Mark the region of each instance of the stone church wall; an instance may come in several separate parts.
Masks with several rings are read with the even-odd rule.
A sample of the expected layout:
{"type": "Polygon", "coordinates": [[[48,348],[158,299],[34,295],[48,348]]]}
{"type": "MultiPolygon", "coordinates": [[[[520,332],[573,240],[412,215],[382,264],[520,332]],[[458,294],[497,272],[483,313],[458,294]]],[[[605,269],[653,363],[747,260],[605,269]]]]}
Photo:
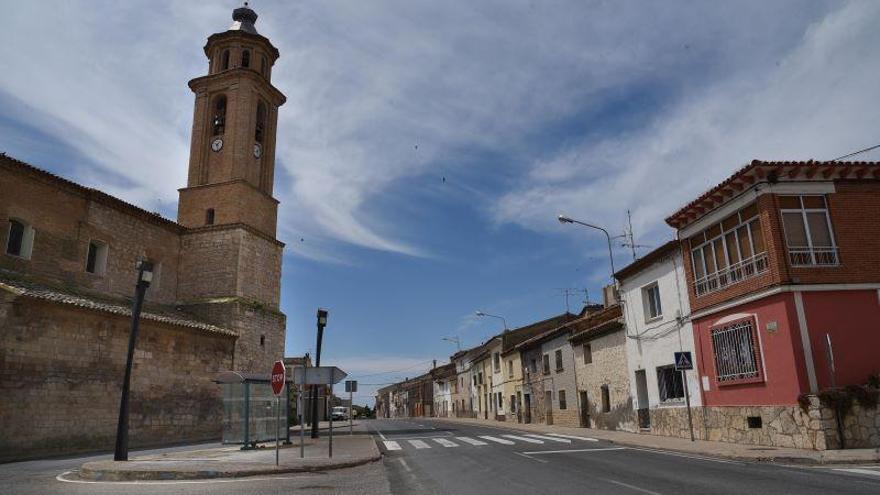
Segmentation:
{"type": "MultiPolygon", "coordinates": [[[[52,302],[36,300],[0,292],[0,396],[0,461],[47,455],[113,449],[129,334],[129,318],[85,310],[52,302]]],[[[130,447],[137,447],[220,438],[222,407],[220,388],[211,381],[217,372],[231,368],[234,337],[142,320],[132,377],[130,429],[130,447]]]]}

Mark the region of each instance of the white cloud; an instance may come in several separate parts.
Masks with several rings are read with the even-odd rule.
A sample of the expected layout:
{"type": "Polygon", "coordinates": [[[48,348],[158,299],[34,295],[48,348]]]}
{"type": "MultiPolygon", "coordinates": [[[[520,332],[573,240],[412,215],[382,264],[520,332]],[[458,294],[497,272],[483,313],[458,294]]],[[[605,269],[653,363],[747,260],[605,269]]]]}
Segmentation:
{"type": "Polygon", "coordinates": [[[497,221],[518,223],[533,229],[545,230],[551,227],[545,220],[560,212],[621,225],[625,209],[633,208],[635,229],[656,239],[670,234],[662,218],[752,159],[828,159],[874,144],[879,141],[880,115],[872,102],[880,100],[880,68],[871,62],[873,50],[880,42],[875,22],[880,16],[880,4],[856,1],[806,28],[798,43],[768,67],[746,61],[734,74],[698,90],[653,118],[651,124],[635,132],[584,141],[569,150],[535,162],[526,179],[497,202],[493,210],[497,221]]]}
{"type": "MultiPolygon", "coordinates": [[[[657,220],[688,196],[751,156],[821,155],[864,145],[878,113],[864,110],[867,102],[876,101],[876,71],[870,63],[877,35],[868,28],[878,12],[872,3],[854,3],[813,28],[793,47],[810,21],[835,4],[794,2],[718,4],[619,2],[352,2],[346,1],[260,2],[258,26],[282,51],[272,80],[289,98],[280,113],[278,158],[281,233],[298,254],[328,261],[344,260],[342,243],[423,257],[432,254],[405,232],[417,213],[399,197],[402,185],[431,174],[482,180],[487,188],[460,181],[462,191],[477,192],[476,207],[494,203],[490,218],[544,230],[560,208],[605,219],[632,205],[638,227],[656,229],[657,220]],[[644,115],[647,125],[599,141],[595,136],[614,102],[641,87],[644,92],[669,91],[670,99],[644,115]],[[585,141],[552,142],[566,125],[587,125],[585,141]],[[483,153],[498,157],[487,162],[473,159],[483,153]],[[508,190],[497,202],[488,191],[508,190]]],[[[7,8],[0,54],[6,66],[0,92],[29,106],[33,111],[11,116],[63,140],[98,167],[78,169],[75,178],[149,208],[172,212],[178,189],[185,182],[193,99],[185,80],[203,74],[207,66],[200,48],[209,34],[226,29],[232,5],[167,2],[24,2],[7,8]]]]}

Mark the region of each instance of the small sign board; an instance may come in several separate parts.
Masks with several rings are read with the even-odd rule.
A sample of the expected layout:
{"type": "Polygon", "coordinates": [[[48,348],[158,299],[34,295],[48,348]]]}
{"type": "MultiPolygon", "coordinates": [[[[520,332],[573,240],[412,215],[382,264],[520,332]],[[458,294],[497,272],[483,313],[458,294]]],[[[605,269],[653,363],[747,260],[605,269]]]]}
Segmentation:
{"type": "Polygon", "coordinates": [[[284,388],[286,370],[283,361],[278,360],[274,364],[271,373],[271,385],[274,395],[280,396],[284,388]]]}
{"type": "Polygon", "coordinates": [[[358,382],[355,380],[346,380],[345,383],[345,392],[354,393],[358,392],[357,391],[357,386],[358,382]]]}
{"type": "Polygon", "coordinates": [[[349,375],[337,367],[295,367],[293,370],[294,383],[298,384],[313,385],[332,385],[338,383],[349,375]]]}
{"type": "Polygon", "coordinates": [[[679,371],[684,370],[693,370],[693,361],[691,356],[691,352],[675,352],[674,357],[675,369],[679,371]]]}

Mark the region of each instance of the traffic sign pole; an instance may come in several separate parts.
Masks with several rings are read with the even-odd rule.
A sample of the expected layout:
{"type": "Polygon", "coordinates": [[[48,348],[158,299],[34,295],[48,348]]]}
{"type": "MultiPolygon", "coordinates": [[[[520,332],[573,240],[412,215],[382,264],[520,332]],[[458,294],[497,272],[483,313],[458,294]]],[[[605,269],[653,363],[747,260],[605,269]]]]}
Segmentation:
{"type": "Polygon", "coordinates": [[[304,444],[305,418],[304,414],[306,405],[305,404],[304,395],[306,379],[305,366],[303,369],[301,384],[299,391],[300,405],[299,409],[300,421],[300,435],[301,439],[300,450],[301,458],[304,458],[304,444]]]}
{"type": "Polygon", "coordinates": [[[285,387],[286,379],[286,368],[282,360],[279,360],[274,363],[270,376],[270,383],[272,391],[276,399],[276,426],[275,431],[276,449],[276,466],[279,466],[279,440],[280,418],[280,396],[285,387]]]}
{"type": "Polygon", "coordinates": [[[694,435],[694,431],[691,408],[687,376],[685,370],[681,371],[683,381],[686,404],[690,433],[690,438],[692,442],[695,440],[694,435]]]}
{"type": "Polygon", "coordinates": [[[350,436],[354,435],[353,434],[353,426],[352,411],[352,407],[353,393],[350,388],[349,394],[350,394],[349,406],[349,410],[350,436]]]}
{"type": "Polygon", "coordinates": [[[684,351],[674,353],[674,369],[680,371],[683,383],[689,427],[691,442],[695,441],[692,415],[687,376],[687,370],[693,370],[693,360],[690,352],[684,351]]]}

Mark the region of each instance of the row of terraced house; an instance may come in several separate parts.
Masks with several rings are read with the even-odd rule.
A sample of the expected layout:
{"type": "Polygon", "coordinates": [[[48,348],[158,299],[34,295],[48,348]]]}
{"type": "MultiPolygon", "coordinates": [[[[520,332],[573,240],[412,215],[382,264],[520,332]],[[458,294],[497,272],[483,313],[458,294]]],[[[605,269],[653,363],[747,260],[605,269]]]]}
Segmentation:
{"type": "Polygon", "coordinates": [[[880,365],[880,162],[752,162],[666,218],[675,238],[615,273],[613,284],[605,288],[602,305],[588,305],[578,314],[566,313],[496,335],[479,346],[452,354],[450,363],[377,391],[376,404],[379,417],[459,417],[522,423],[541,423],[685,437],[756,445],[818,449],[880,447],[880,417],[877,406],[880,365]],[[693,370],[681,372],[674,367],[674,352],[691,352],[693,370]],[[690,402],[691,422],[687,418],[686,395],[690,402]]]}

